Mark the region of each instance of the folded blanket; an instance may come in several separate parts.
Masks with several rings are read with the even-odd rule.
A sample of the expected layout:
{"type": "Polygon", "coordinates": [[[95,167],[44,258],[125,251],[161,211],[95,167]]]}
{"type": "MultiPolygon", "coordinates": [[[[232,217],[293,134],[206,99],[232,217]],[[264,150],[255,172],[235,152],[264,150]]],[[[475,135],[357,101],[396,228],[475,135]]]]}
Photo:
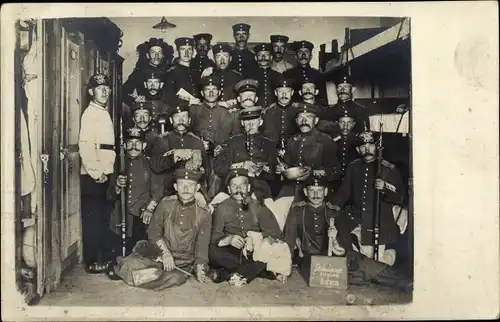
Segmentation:
{"type": "Polygon", "coordinates": [[[253,251],[253,260],[262,262],[267,264],[267,270],[276,273],[288,276],[291,274],[291,253],[287,244],[280,240],[270,237],[263,238],[262,233],[253,231],[248,231],[247,236],[246,245],[242,252],[246,256],[247,252],[253,251]]]}

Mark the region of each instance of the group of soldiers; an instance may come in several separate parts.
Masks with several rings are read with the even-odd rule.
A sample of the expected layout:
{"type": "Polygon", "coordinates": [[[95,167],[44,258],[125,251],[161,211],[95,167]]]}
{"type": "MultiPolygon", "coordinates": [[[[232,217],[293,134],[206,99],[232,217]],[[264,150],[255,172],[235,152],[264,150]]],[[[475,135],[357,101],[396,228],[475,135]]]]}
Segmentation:
{"type": "Polygon", "coordinates": [[[249,283],[257,277],[286,281],[287,275],[270,271],[263,262],[254,259],[246,253],[250,232],[258,232],[271,245],[287,245],[294,266],[312,255],[326,255],[330,244],[335,256],[348,256],[350,271],[356,271],[365,263],[377,269],[369,278],[380,283],[405,287],[409,284],[391,269],[395,256],[385,246],[394,242],[405,227],[400,217],[406,191],[396,167],[384,159],[381,171],[377,167],[377,134],[369,131],[367,109],[352,100],[354,81],[346,74],[336,81],[338,103],[328,107],[325,79],[321,72],[310,66],[313,44],[307,41],[293,42],[298,64],[295,68],[282,57],[289,38],[283,35],[271,35],[269,43],[258,44],[252,51],[247,47],[251,25],[240,23],[233,26],[235,48],[225,44],[211,45],[211,34],[201,34],[174,40],[179,59],[173,65],[165,61],[168,45],[161,39],[152,38],[141,46],[148,65],[138,65],[123,86],[124,105],[122,133],[126,164],[117,173],[114,126],[106,108],[110,92],[109,80],[103,73],[92,76],[88,84],[92,100],[82,116],[80,138],[84,259],[88,273],[107,273],[110,278],[123,280],[128,284],[156,290],[182,284],[192,274],[201,282],[228,282],[234,285],[249,283]],[[379,262],[373,266],[374,200],[378,190],[381,197],[379,262]],[[122,209],[126,209],[126,256],[118,256],[123,234],[121,222],[122,209]],[[158,265],[159,269],[149,276],[144,270],[158,265]],[[207,55],[211,49],[214,61],[207,55]],[[396,206],[400,213],[394,216],[396,206]]]}

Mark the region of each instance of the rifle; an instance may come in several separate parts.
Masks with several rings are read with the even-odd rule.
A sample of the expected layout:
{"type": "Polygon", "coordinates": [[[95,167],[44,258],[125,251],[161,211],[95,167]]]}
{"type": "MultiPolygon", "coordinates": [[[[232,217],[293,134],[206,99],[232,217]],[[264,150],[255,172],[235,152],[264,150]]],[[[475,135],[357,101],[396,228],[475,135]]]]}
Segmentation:
{"type": "MultiPolygon", "coordinates": [[[[374,259],[378,261],[379,241],[379,237],[380,213],[381,209],[380,204],[381,191],[377,189],[375,198],[374,225],[373,234],[374,232],[374,259]]],[[[382,120],[382,116],[381,114],[380,123],[379,134],[379,138],[377,146],[377,162],[376,179],[381,177],[382,171],[382,152],[383,148],[382,143],[382,132],[383,125],[382,120]]]]}
{"type": "MultiPolygon", "coordinates": [[[[120,195],[121,199],[120,203],[121,209],[120,213],[121,215],[121,224],[120,222],[121,230],[122,255],[124,258],[126,255],[126,220],[127,216],[126,201],[126,193],[125,189],[121,189],[120,195]]],[[[126,170],[125,155],[124,141],[123,134],[123,118],[120,118],[120,174],[124,175],[126,170]]]]}

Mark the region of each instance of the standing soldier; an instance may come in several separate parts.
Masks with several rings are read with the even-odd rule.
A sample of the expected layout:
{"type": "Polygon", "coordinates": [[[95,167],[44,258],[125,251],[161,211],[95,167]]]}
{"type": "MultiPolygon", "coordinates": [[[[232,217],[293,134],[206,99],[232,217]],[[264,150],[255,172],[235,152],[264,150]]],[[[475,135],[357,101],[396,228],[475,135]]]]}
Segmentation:
{"type": "Polygon", "coordinates": [[[223,149],[215,158],[214,169],[218,176],[225,178],[233,168],[243,168],[247,170],[250,177],[250,181],[257,199],[261,201],[271,202],[272,198],[272,194],[269,183],[274,182],[277,160],[276,143],[259,133],[259,128],[262,124],[262,120],[261,116],[262,108],[257,106],[253,106],[242,110],[240,114],[241,123],[244,128],[245,133],[232,136],[223,149]]]}
{"type": "Polygon", "coordinates": [[[108,199],[115,202],[115,206],[111,214],[109,228],[118,236],[121,234],[120,225],[121,220],[119,195],[123,188],[127,196],[127,217],[126,221],[127,225],[127,236],[128,238],[127,249],[129,253],[135,244],[140,240],[147,240],[146,230],[155,209],[158,203],[163,196],[163,183],[162,178],[151,171],[149,159],[142,153],[147,145],[144,134],[137,128],[132,128],[127,131],[127,135],[125,139],[126,155],[126,168],[123,174],[114,175],[110,181],[108,192],[108,199]]]}
{"type": "Polygon", "coordinates": [[[335,119],[336,115],[337,115],[336,111],[345,108],[353,108],[357,115],[356,118],[358,121],[353,131],[359,134],[360,133],[365,130],[370,131],[370,126],[368,110],[366,107],[359,104],[353,101],[353,94],[355,90],[353,80],[350,76],[346,75],[341,75],[335,82],[338,101],[334,108],[328,110],[324,117],[325,120],[330,120],[335,119]]]}
{"type": "Polygon", "coordinates": [[[339,232],[343,232],[343,236],[339,236],[343,247],[352,247],[348,241],[353,230],[358,230],[359,234],[361,247],[360,252],[371,258],[373,257],[373,247],[374,243],[373,236],[376,191],[379,190],[381,195],[379,229],[379,259],[385,262],[385,245],[396,241],[397,236],[400,231],[406,229],[404,218],[398,218],[399,214],[395,210],[396,206],[402,206],[405,194],[404,186],[399,172],[395,166],[386,160],[381,160],[381,175],[377,178],[377,150],[374,132],[362,132],[359,137],[357,150],[361,157],[349,164],[346,170],[345,175],[339,190],[332,199],[332,204],[343,210],[338,218],[339,232]]]}
{"type": "MultiPolygon", "coordinates": [[[[296,109],[296,121],[301,132],[288,139],[286,152],[283,159],[285,167],[298,168],[298,173],[289,173],[285,171],[283,174],[286,180],[278,196],[282,200],[276,200],[274,211],[278,216],[277,220],[281,229],[284,226],[287,214],[294,199],[300,196],[299,194],[303,187],[302,183],[312,175],[319,177],[324,177],[328,183],[338,180],[340,176],[338,160],[336,156],[337,146],[330,136],[324,133],[318,131],[315,127],[318,122],[318,108],[313,105],[305,103],[294,103],[296,109]]],[[[282,171],[285,169],[278,169],[282,171]]]]}
{"type": "Polygon", "coordinates": [[[214,62],[207,56],[211,46],[212,35],[208,33],[202,33],[193,36],[195,43],[196,55],[191,62],[191,67],[201,75],[201,74],[206,68],[215,66],[214,62]]]}
{"type": "MultiPolygon", "coordinates": [[[[314,46],[311,42],[303,40],[304,41],[295,42],[293,47],[296,52],[296,56],[298,61],[298,66],[283,73],[284,76],[291,79],[298,80],[307,78],[316,80],[318,94],[316,104],[318,104],[326,106],[328,103],[326,87],[326,83],[322,74],[320,71],[310,66],[310,62],[312,58],[312,51],[314,46]]],[[[299,101],[301,100],[299,93],[299,88],[296,88],[294,100],[299,101]]],[[[295,85],[300,86],[300,81],[295,85]]]]}
{"type": "Polygon", "coordinates": [[[236,99],[238,103],[234,108],[230,110],[233,121],[233,127],[232,136],[243,132],[240,119],[240,114],[241,110],[247,108],[255,106],[258,101],[257,92],[259,85],[257,80],[251,79],[245,79],[235,84],[234,91],[238,94],[236,99]]]}
{"type": "Polygon", "coordinates": [[[178,63],[170,68],[167,75],[167,82],[164,88],[164,96],[168,105],[175,106],[179,90],[182,89],[188,93],[184,95],[179,95],[180,98],[190,101],[190,104],[199,104],[200,100],[197,98],[199,95],[198,86],[200,78],[200,73],[190,67],[193,56],[194,42],[193,38],[182,37],[176,39],[175,42],[179,56],[179,60],[178,63]]]}
{"type": "Polygon", "coordinates": [[[163,72],[155,71],[150,69],[149,72],[145,73],[144,82],[144,86],[147,91],[145,97],[140,97],[135,101],[142,102],[150,102],[151,109],[152,125],[160,132],[160,127],[158,121],[158,116],[166,114],[169,115],[171,109],[165,102],[163,90],[164,85],[165,73],[163,72]]]}
{"type": "MultiPolygon", "coordinates": [[[[264,110],[263,117],[263,134],[278,144],[278,157],[282,160],[286,150],[286,143],[290,137],[299,132],[295,118],[295,109],[292,105],[293,87],[293,81],[283,78],[281,78],[275,90],[275,94],[277,98],[277,102],[271,105],[268,109],[264,110]]],[[[276,197],[280,190],[282,182],[280,176],[276,176],[275,181],[270,185],[273,192],[273,197],[276,197]]]]}
{"type": "Polygon", "coordinates": [[[233,32],[233,36],[235,40],[236,44],[232,52],[232,59],[229,68],[237,71],[241,74],[246,78],[249,77],[253,69],[257,68],[253,53],[247,48],[247,45],[250,34],[249,32],[251,27],[250,25],[243,23],[239,23],[232,26],[233,32]]]}
{"type": "Polygon", "coordinates": [[[220,146],[230,139],[233,128],[233,118],[230,112],[225,108],[220,106],[217,100],[220,94],[221,85],[219,79],[213,76],[209,76],[201,79],[201,94],[204,99],[202,105],[194,105],[190,107],[191,123],[191,128],[193,133],[202,139],[207,157],[208,166],[206,174],[208,178],[208,196],[210,200],[219,192],[220,186],[220,179],[213,170],[213,159],[216,146],[220,146]]]}
{"type": "Polygon", "coordinates": [[[180,100],[170,117],[170,121],[173,127],[173,130],[158,138],[155,142],[152,152],[151,162],[152,170],[158,174],[165,174],[165,195],[169,196],[173,194],[173,183],[174,179],[173,174],[176,168],[186,168],[194,170],[207,169],[204,144],[200,138],[189,131],[190,122],[189,109],[187,102],[180,100]]]}
{"type": "MultiPolygon", "coordinates": [[[[122,87],[123,100],[130,108],[136,99],[143,100],[147,93],[146,87],[143,84],[146,75],[154,72],[158,72],[164,77],[168,67],[168,57],[172,55],[171,51],[172,51],[171,47],[160,38],[150,38],[150,40],[136,47],[140,58],[135,68],[122,87]],[[144,56],[148,61],[142,61],[144,56]]],[[[165,82],[164,78],[162,78],[161,82],[165,82]]]]}
{"type": "Polygon", "coordinates": [[[294,68],[293,64],[284,59],[284,53],[286,49],[286,46],[289,40],[289,37],[282,35],[270,35],[270,39],[273,51],[273,60],[271,64],[271,68],[281,74],[287,70],[294,68]]]}
{"type": "Polygon", "coordinates": [[[341,180],[343,178],[348,165],[359,157],[359,153],[357,151],[357,140],[358,142],[357,134],[353,132],[353,130],[356,124],[356,113],[352,107],[345,107],[338,111],[337,119],[336,120],[340,131],[339,135],[333,138],[338,147],[338,155],[340,163],[341,180]]]}
{"type": "Polygon", "coordinates": [[[274,90],[281,77],[281,74],[271,69],[272,49],[270,44],[260,44],[254,47],[255,54],[255,58],[258,64],[258,68],[253,69],[250,73],[253,79],[257,80],[259,84],[258,92],[259,103],[263,108],[267,108],[276,101],[274,90]]]}
{"type": "Polygon", "coordinates": [[[141,102],[137,102],[133,104],[133,123],[136,126],[130,129],[136,128],[142,132],[144,136],[144,139],[147,144],[144,151],[149,157],[151,154],[151,149],[156,139],[160,136],[160,132],[153,127],[152,122],[151,112],[152,108],[152,102],[147,102],[143,103],[141,102]]]}
{"type": "Polygon", "coordinates": [[[234,90],[235,85],[243,79],[243,76],[238,72],[230,69],[229,67],[231,60],[231,55],[232,49],[229,45],[219,44],[212,47],[215,61],[216,69],[213,74],[220,82],[220,90],[221,92],[219,100],[219,104],[229,109],[233,108],[238,103],[236,100],[236,94],[234,90]]]}
{"type": "Polygon", "coordinates": [[[109,175],[113,173],[116,155],[115,148],[115,137],[114,128],[111,117],[107,109],[107,105],[110,94],[110,85],[108,77],[102,73],[91,76],[89,83],[89,94],[93,97],[81,118],[81,126],[79,136],[79,150],[82,161],[81,166],[81,190],[82,196],[81,200],[82,214],[83,246],[83,256],[87,273],[102,273],[107,267],[106,262],[112,259],[108,241],[109,233],[108,229],[110,205],[106,197],[106,193],[109,183],[109,175]]]}

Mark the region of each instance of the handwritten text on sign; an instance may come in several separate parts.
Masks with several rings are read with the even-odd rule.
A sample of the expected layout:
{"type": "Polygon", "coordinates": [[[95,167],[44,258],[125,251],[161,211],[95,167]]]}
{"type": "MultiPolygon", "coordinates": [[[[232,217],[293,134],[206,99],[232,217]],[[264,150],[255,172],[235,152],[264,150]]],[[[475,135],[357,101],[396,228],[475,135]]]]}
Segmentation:
{"type": "Polygon", "coordinates": [[[347,262],[345,258],[341,257],[315,256],[311,256],[311,261],[309,281],[309,286],[314,287],[320,287],[342,289],[347,289],[347,262]]]}

